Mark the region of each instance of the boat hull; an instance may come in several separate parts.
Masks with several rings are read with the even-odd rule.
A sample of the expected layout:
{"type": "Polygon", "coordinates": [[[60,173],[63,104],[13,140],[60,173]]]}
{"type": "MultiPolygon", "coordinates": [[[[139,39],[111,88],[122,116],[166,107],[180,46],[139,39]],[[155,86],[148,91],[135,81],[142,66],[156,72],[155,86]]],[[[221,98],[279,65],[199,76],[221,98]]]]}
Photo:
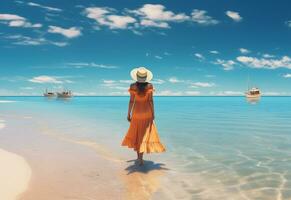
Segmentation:
{"type": "Polygon", "coordinates": [[[246,98],[251,99],[257,99],[261,97],[261,95],[259,94],[254,95],[248,94],[246,94],[246,98]]]}
{"type": "Polygon", "coordinates": [[[57,93],[57,97],[60,98],[70,98],[73,96],[71,94],[67,94],[57,93]]]}
{"type": "Polygon", "coordinates": [[[57,95],[53,94],[43,94],[44,97],[55,97],[57,95]]]}

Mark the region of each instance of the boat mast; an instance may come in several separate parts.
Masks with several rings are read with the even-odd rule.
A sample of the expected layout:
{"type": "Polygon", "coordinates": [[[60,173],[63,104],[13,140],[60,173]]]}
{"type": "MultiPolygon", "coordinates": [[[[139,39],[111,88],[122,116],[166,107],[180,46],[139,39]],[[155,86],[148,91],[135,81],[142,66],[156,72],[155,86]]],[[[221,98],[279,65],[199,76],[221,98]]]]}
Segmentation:
{"type": "Polygon", "coordinates": [[[250,75],[248,73],[247,85],[247,89],[249,92],[250,88],[250,75]]]}

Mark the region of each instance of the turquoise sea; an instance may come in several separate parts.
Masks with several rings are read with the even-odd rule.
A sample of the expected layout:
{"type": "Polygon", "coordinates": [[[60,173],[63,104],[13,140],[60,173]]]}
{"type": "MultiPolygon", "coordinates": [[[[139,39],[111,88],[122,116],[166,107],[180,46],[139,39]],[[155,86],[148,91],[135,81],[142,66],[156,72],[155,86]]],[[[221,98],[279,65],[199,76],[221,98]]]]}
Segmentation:
{"type": "MultiPolygon", "coordinates": [[[[156,124],[162,141],[168,150],[165,154],[145,156],[145,159],[152,159],[156,162],[161,163],[167,171],[166,175],[161,184],[164,188],[159,192],[171,193],[168,198],[177,199],[269,199],[275,200],[291,199],[291,97],[262,97],[258,103],[248,103],[244,97],[155,97],[156,124]]],[[[53,130],[55,134],[77,140],[87,140],[101,145],[108,151],[112,151],[117,157],[135,158],[135,154],[129,150],[119,145],[129,125],[126,119],[128,102],[128,97],[75,97],[69,100],[48,99],[43,97],[0,97],[0,116],[11,115],[19,115],[31,117],[39,123],[45,124],[53,130]]]]}

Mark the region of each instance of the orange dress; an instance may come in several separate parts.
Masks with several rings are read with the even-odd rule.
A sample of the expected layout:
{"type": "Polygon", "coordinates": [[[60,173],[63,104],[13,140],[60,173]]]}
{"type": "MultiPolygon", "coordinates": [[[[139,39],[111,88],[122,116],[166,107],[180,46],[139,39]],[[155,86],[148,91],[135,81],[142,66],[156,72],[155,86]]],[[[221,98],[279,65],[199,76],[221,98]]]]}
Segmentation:
{"type": "Polygon", "coordinates": [[[148,85],[143,94],[139,94],[138,91],[137,86],[133,84],[129,89],[130,94],[134,99],[132,111],[132,116],[130,126],[124,139],[123,138],[122,146],[126,146],[142,153],[157,153],[165,151],[165,147],[161,144],[157,130],[154,122],[153,121],[153,116],[151,106],[152,97],[153,93],[153,89],[152,85],[148,85]]]}

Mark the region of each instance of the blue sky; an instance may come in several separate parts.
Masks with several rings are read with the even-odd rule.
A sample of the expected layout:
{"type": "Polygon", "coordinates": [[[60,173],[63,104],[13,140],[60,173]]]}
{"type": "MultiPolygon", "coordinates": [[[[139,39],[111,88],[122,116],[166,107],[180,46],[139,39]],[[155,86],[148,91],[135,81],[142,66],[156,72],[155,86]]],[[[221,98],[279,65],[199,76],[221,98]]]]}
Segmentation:
{"type": "Polygon", "coordinates": [[[241,95],[246,90],[248,76],[250,76],[252,86],[259,86],[265,95],[291,95],[291,2],[287,0],[267,0],[263,1],[243,0],[225,0],[215,1],[211,0],[139,1],[66,0],[62,1],[52,0],[48,1],[40,0],[27,1],[17,0],[3,0],[0,5],[0,95],[40,95],[46,87],[56,91],[66,88],[71,89],[76,95],[127,95],[127,88],[131,82],[129,73],[132,68],[140,66],[146,66],[154,73],[153,83],[156,89],[156,95],[241,95]]]}

